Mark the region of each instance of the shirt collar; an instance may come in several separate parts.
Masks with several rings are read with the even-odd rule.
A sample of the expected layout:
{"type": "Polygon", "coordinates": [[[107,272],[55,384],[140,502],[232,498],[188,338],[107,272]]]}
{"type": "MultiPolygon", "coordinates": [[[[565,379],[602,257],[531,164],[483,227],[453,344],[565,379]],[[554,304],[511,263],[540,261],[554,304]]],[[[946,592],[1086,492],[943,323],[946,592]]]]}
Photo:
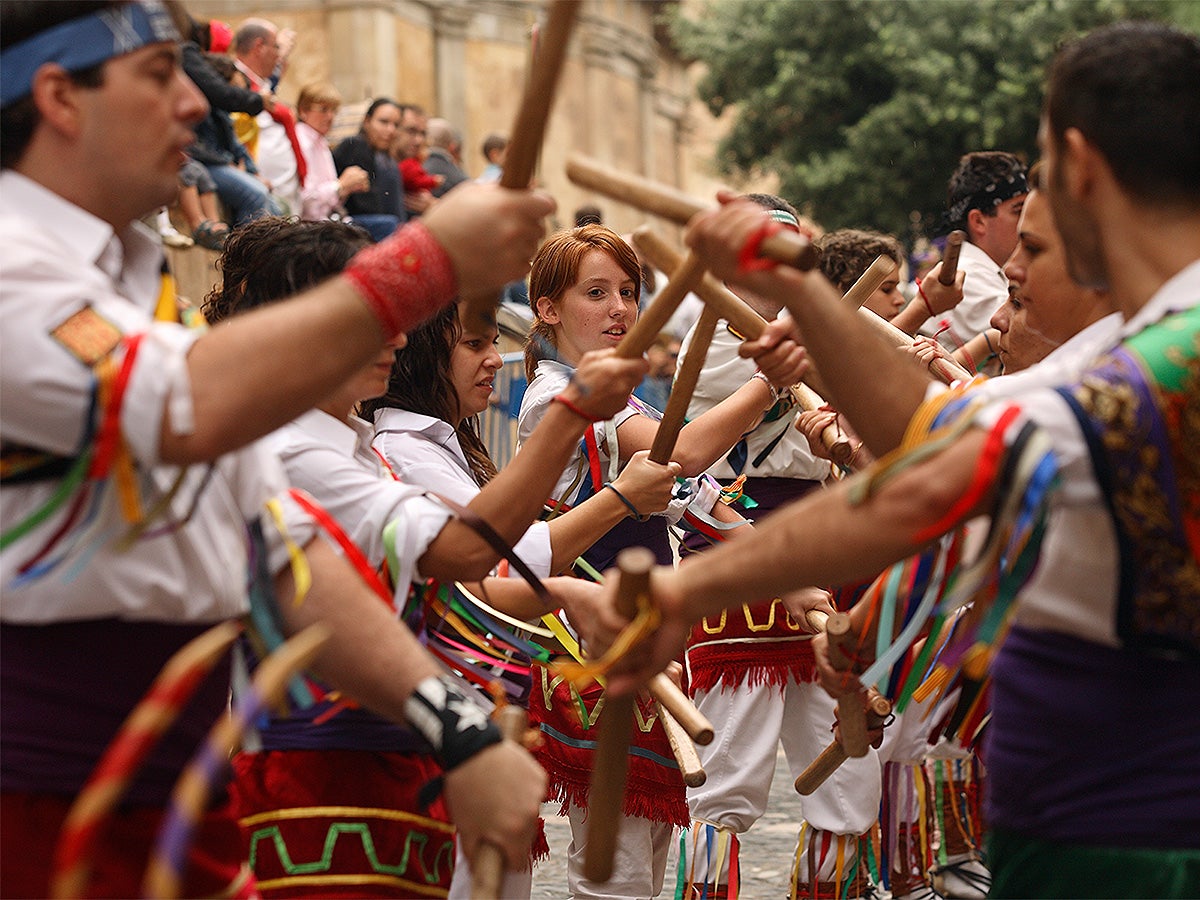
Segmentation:
{"type": "Polygon", "coordinates": [[[321,442],[329,445],[346,456],[351,457],[369,449],[373,432],[369,424],[353,415],[348,420],[341,420],[318,409],[312,409],[297,418],[293,424],[321,442]]]}
{"type": "MultiPolygon", "coordinates": [[[[5,170],[0,175],[0,192],[6,210],[15,211],[41,222],[53,223],[53,232],[63,245],[63,253],[89,265],[99,265],[102,258],[113,255],[109,245],[117,238],[112,226],[44,186],[12,170],[5,170]]],[[[102,269],[112,275],[106,264],[102,269]]]]}
{"type": "Polygon", "coordinates": [[[1126,322],[1120,334],[1124,338],[1136,334],[1149,325],[1163,318],[1169,314],[1191,308],[1200,303],[1200,260],[1195,260],[1162,285],[1159,289],[1141,309],[1126,322]]]}
{"type": "Polygon", "coordinates": [[[457,432],[449,423],[442,419],[398,408],[381,408],[375,412],[374,430],[377,435],[386,432],[407,432],[425,435],[429,440],[451,451],[462,465],[470,469],[457,437],[457,432]]]}

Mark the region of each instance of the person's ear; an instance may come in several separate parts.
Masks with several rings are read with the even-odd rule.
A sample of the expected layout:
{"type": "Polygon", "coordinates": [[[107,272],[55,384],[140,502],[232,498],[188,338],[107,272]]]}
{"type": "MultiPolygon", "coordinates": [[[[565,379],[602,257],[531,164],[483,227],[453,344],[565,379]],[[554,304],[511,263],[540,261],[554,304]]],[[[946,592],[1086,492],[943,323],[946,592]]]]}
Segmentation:
{"type": "Polygon", "coordinates": [[[1069,128],[1064,131],[1061,148],[1059,167],[1062,174],[1062,184],[1067,196],[1073,201],[1082,202],[1095,191],[1097,178],[1105,165],[1098,151],[1077,128],[1069,128]]]}
{"type": "Polygon", "coordinates": [[[966,220],[967,230],[972,243],[978,244],[988,231],[988,217],[979,209],[973,209],[968,212],[966,220]]]}
{"type": "Polygon", "coordinates": [[[559,324],[561,319],[553,302],[548,296],[542,296],[537,299],[535,306],[538,315],[541,320],[551,325],[559,324]]]}
{"type": "Polygon", "coordinates": [[[31,96],[43,123],[68,138],[77,137],[82,130],[84,111],[80,103],[80,90],[89,90],[77,84],[63,67],[55,63],[45,63],[35,72],[31,89],[31,96]]]}

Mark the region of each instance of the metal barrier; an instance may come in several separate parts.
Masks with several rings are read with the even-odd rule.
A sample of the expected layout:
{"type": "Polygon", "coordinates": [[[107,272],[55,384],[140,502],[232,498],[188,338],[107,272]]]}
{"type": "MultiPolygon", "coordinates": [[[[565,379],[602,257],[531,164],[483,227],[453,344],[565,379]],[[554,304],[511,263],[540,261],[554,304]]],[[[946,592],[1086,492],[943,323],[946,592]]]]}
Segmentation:
{"type": "Polygon", "coordinates": [[[480,434],[497,468],[501,469],[510,462],[516,450],[517,436],[517,420],[527,383],[524,370],[524,358],[521,352],[502,354],[504,365],[496,373],[493,385],[493,393],[488,407],[480,416],[480,434]]]}

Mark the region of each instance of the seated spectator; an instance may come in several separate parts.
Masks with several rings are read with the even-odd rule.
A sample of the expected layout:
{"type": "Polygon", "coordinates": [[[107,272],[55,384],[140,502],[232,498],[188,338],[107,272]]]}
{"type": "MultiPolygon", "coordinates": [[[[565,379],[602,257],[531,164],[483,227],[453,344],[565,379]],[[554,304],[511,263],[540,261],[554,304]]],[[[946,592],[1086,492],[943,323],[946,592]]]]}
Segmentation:
{"type": "Polygon", "coordinates": [[[410,217],[419,216],[428,211],[435,201],[433,189],[442,183],[442,179],[431,176],[423,167],[427,146],[427,116],[422,107],[402,102],[400,126],[393,147],[393,151],[400,168],[405,190],[404,203],[410,217]]]}
{"type": "Polygon", "coordinates": [[[370,190],[370,179],[365,169],[355,165],[349,165],[339,174],[326,137],[329,132],[341,102],[341,96],[334,86],[325,82],[317,82],[305,86],[301,91],[297,104],[298,119],[297,135],[306,163],[306,174],[301,194],[302,204],[301,219],[312,221],[330,218],[332,214],[345,212],[343,202],[348,196],[370,190]]]}
{"type": "Polygon", "coordinates": [[[178,203],[192,233],[192,238],[197,245],[220,252],[231,229],[221,218],[217,203],[216,184],[206,167],[194,160],[189,159],[179,172],[180,192],[178,203]]]}
{"type": "Polygon", "coordinates": [[[366,230],[378,241],[389,235],[407,218],[404,207],[403,190],[399,170],[390,153],[400,125],[401,113],[399,105],[389,98],[376,98],[368,108],[359,134],[342,141],[332,153],[339,174],[354,166],[363,169],[368,175],[370,190],[346,196],[344,203],[354,222],[366,230]]]}
{"type": "Polygon", "coordinates": [[[182,64],[185,72],[203,93],[210,106],[209,115],[195,128],[196,140],[188,149],[189,156],[206,167],[216,187],[217,195],[228,208],[235,223],[241,223],[265,215],[279,215],[281,210],[270,195],[269,186],[257,177],[257,168],[244,147],[236,140],[228,112],[232,110],[254,113],[264,108],[264,97],[230,83],[230,74],[222,75],[218,67],[227,65],[231,74],[232,65],[225,56],[206,54],[200,41],[210,41],[210,28],[200,23],[194,23],[192,39],[182,44],[182,64]]]}

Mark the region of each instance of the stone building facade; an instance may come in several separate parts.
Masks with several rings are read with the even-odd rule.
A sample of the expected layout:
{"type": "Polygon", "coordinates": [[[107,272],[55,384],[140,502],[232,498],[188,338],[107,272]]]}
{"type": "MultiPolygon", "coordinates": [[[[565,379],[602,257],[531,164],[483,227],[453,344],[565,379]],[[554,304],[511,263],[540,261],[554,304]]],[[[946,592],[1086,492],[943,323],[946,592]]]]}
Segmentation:
{"type": "MultiPolygon", "coordinates": [[[[278,94],[293,103],[303,84],[320,79],[334,83],[349,105],[380,95],[418,104],[455,124],[464,135],[463,164],[469,175],[477,175],[485,164],[479,147],[488,132],[508,133],[517,112],[528,64],[531,31],[546,10],[543,0],[188,0],[187,7],[196,18],[220,18],[235,27],[246,18],[257,15],[298,33],[297,44],[278,94]]],[[[719,182],[712,169],[712,152],[723,126],[694,97],[690,70],[669,45],[659,15],[675,3],[662,0],[583,0],[543,151],[538,179],[559,201],[559,224],[568,225],[574,208],[593,201],[603,210],[606,224],[625,232],[646,221],[646,215],[610,200],[595,197],[569,183],[562,167],[569,152],[585,152],[608,164],[682,188],[699,197],[710,197],[719,182]]]]}

